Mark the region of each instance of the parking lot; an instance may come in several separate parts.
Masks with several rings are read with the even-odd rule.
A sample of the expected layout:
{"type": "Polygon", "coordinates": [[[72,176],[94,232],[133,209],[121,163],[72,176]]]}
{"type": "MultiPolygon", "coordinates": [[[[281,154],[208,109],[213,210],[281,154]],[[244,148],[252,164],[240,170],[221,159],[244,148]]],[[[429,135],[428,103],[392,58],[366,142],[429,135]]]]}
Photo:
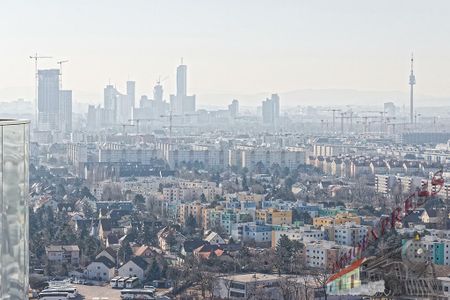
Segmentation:
{"type": "Polygon", "coordinates": [[[107,285],[105,286],[94,286],[82,285],[74,284],[74,285],[77,289],[81,297],[80,299],[89,300],[95,299],[97,300],[101,299],[102,300],[120,300],[120,290],[117,290],[113,289],[107,285]]]}

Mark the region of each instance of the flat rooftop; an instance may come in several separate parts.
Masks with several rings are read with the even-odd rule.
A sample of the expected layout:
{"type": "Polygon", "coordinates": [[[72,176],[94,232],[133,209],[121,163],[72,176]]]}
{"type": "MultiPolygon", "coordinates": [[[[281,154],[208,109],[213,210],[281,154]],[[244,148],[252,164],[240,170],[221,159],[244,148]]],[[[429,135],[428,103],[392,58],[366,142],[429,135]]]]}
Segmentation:
{"type": "Polygon", "coordinates": [[[280,277],[276,275],[269,274],[255,273],[250,273],[248,274],[243,274],[235,275],[225,276],[221,277],[224,279],[231,280],[237,282],[245,282],[245,283],[249,282],[266,281],[271,281],[278,280],[282,277],[280,277]]]}

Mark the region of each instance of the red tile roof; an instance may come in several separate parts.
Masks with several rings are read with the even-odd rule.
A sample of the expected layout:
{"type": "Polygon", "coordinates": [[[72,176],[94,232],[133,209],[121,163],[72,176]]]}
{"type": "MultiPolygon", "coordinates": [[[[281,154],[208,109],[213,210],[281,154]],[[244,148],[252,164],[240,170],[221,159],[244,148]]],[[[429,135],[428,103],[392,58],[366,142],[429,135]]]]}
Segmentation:
{"type": "Polygon", "coordinates": [[[346,267],[337,273],[333,275],[327,280],[327,284],[337,279],[361,266],[361,265],[365,260],[365,258],[362,258],[357,260],[350,265],[346,267]]]}

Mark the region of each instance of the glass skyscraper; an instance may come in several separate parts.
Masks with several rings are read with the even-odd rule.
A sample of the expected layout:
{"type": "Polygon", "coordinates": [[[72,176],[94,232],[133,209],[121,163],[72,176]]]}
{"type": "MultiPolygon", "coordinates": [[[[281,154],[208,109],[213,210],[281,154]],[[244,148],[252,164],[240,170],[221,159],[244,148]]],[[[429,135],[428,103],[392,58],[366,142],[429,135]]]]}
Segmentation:
{"type": "Polygon", "coordinates": [[[20,120],[0,119],[0,206],[1,210],[0,229],[0,300],[19,300],[28,299],[28,262],[29,258],[28,243],[28,209],[29,187],[29,121],[20,120]]]}
{"type": "Polygon", "coordinates": [[[38,119],[37,117],[38,125],[39,130],[53,130],[58,129],[59,125],[59,95],[60,91],[59,87],[60,69],[50,69],[48,70],[38,70],[38,119]]]}

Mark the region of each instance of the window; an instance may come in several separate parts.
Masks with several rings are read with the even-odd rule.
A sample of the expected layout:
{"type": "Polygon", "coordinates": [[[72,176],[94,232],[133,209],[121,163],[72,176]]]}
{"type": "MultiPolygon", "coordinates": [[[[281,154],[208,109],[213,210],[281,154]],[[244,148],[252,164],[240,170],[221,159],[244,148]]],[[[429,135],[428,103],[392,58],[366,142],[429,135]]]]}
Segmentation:
{"type": "Polygon", "coordinates": [[[230,287],[234,289],[245,290],[245,284],[238,283],[234,282],[233,281],[230,285],[230,287]]]}
{"type": "Polygon", "coordinates": [[[230,291],[230,296],[238,298],[242,298],[246,295],[243,293],[236,292],[234,291],[230,291]]]}

